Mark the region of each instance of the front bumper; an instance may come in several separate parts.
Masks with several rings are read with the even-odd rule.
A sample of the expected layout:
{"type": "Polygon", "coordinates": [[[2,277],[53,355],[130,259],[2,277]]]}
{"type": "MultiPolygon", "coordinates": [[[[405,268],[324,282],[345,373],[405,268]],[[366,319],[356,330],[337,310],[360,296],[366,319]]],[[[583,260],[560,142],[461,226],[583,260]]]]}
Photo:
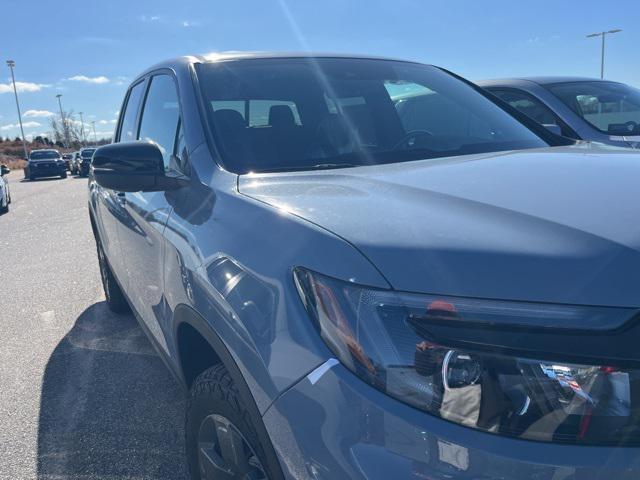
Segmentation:
{"type": "Polygon", "coordinates": [[[561,445],[517,440],[477,431],[436,418],[399,402],[367,385],[338,363],[317,378],[310,374],[276,400],[264,416],[264,421],[283,468],[288,479],[411,479],[448,479],[519,480],[640,479],[640,449],[561,445]]]}
{"type": "Polygon", "coordinates": [[[66,171],[66,165],[63,163],[39,163],[37,164],[32,164],[28,166],[29,175],[32,177],[37,177],[58,176],[64,174],[66,171]]]}

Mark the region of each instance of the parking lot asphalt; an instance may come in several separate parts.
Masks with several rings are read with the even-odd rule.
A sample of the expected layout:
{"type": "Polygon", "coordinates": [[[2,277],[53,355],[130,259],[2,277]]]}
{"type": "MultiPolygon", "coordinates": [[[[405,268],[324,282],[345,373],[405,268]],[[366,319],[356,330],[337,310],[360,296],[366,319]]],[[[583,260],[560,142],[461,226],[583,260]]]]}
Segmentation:
{"type": "Polygon", "coordinates": [[[184,401],[180,388],[167,371],[131,315],[114,315],[106,306],[101,287],[95,247],[88,218],[86,178],[71,177],[64,179],[44,179],[33,182],[23,181],[21,172],[12,172],[8,177],[13,201],[9,213],[0,216],[0,479],[187,479],[184,457],[183,427],[184,401]]]}

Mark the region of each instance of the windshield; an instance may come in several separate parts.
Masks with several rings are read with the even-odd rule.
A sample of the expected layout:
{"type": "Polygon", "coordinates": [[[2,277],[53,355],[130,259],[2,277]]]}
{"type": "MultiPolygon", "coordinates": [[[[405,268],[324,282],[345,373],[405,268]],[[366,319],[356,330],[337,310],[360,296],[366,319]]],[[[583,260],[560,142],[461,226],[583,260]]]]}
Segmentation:
{"type": "Polygon", "coordinates": [[[96,149],[92,149],[88,150],[83,150],[81,153],[81,157],[84,158],[91,158],[95,150],[96,149]]]}
{"type": "Polygon", "coordinates": [[[226,168],[237,173],[334,167],[407,161],[428,158],[549,146],[546,142],[467,84],[434,67],[398,61],[324,58],[320,59],[258,59],[201,64],[197,66],[200,84],[211,124],[226,168]]]}
{"type": "Polygon", "coordinates": [[[613,82],[591,81],[587,82],[578,82],[549,85],[545,87],[558,97],[570,108],[601,132],[614,135],[640,135],[640,91],[627,85],[613,82]]]}
{"type": "Polygon", "coordinates": [[[49,151],[37,151],[31,152],[30,156],[30,160],[51,159],[55,159],[60,157],[60,155],[57,151],[51,150],[49,151]]]}

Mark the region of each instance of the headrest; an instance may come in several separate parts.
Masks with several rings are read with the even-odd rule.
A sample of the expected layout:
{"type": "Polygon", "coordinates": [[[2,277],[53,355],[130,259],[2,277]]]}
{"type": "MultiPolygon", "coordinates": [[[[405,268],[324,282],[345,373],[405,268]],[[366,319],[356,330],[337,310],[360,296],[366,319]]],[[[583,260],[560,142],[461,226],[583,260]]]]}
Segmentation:
{"type": "Polygon", "coordinates": [[[244,118],[238,111],[231,109],[221,109],[214,112],[216,127],[223,132],[237,131],[245,128],[246,124],[244,118]]]}
{"type": "Polygon", "coordinates": [[[288,105],[275,105],[270,107],[269,114],[269,124],[273,127],[287,127],[294,126],[295,122],[293,113],[291,109],[288,105]]]}

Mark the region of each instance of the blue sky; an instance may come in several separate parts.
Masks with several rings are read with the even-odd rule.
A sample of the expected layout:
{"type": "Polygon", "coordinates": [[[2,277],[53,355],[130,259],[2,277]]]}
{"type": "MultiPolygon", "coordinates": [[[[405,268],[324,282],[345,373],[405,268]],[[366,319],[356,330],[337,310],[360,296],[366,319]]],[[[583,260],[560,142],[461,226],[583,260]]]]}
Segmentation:
{"type": "Polygon", "coordinates": [[[187,54],[229,50],[306,50],[374,54],[413,59],[442,66],[470,79],[526,75],[599,75],[600,39],[586,39],[586,33],[621,27],[624,31],[608,38],[605,77],[640,87],[640,64],[635,60],[640,38],[640,3],[636,0],[616,0],[614,9],[601,0],[561,1],[394,0],[232,0],[224,2],[216,0],[110,0],[99,2],[68,0],[57,2],[46,0],[3,0],[0,36],[0,136],[17,136],[17,117],[12,91],[7,88],[9,72],[3,61],[12,57],[16,62],[16,80],[22,82],[20,98],[27,136],[49,132],[47,114],[60,112],[54,95],[62,93],[63,108],[85,113],[85,121],[95,121],[99,136],[110,136],[121,101],[129,81],[147,66],[165,58],[187,54]]]}

